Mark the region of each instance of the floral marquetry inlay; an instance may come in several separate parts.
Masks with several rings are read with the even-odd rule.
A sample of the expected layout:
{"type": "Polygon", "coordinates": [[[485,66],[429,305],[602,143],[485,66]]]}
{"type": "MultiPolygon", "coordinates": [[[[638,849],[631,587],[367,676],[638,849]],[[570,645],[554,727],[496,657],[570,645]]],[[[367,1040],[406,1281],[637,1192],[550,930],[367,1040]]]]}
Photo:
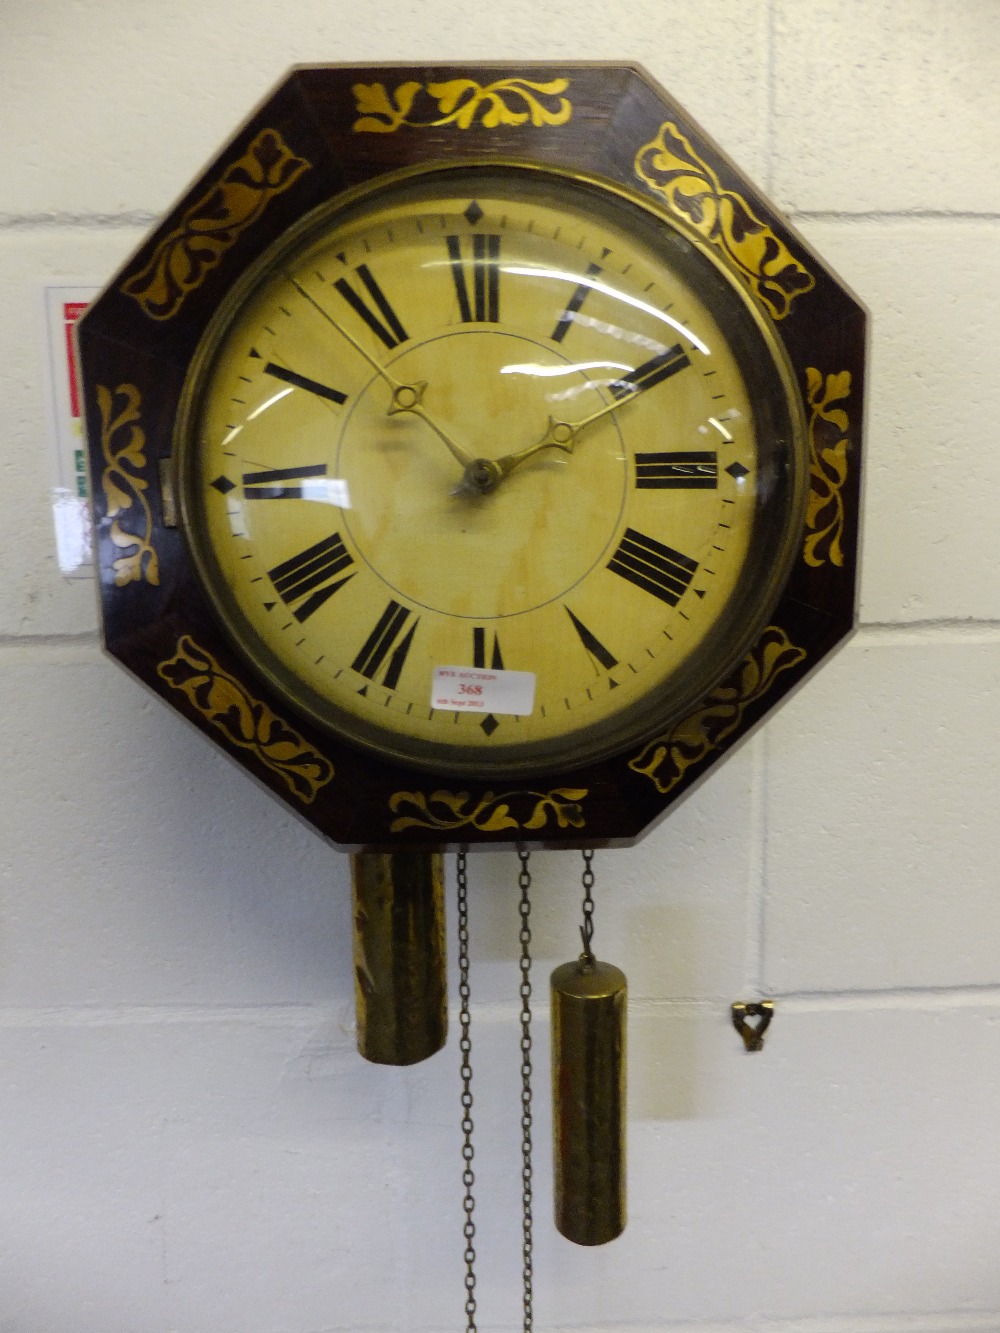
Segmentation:
{"type": "Polygon", "coordinates": [[[587,790],[578,788],[558,788],[546,793],[534,791],[517,790],[496,794],[488,791],[477,801],[466,792],[452,793],[441,789],[428,794],[418,792],[396,792],[389,800],[391,812],[398,816],[390,827],[393,833],[416,827],[450,831],[471,827],[483,832],[499,832],[518,829],[533,830],[545,828],[551,815],[558,828],[583,828],[586,823],[580,803],[588,796],[587,790]]]}
{"type": "Polygon", "coordinates": [[[662,195],[673,212],[715,246],[744,279],[776,320],[786,317],[795,298],[812,289],[816,281],[768,225],[755,215],[743,197],[733,190],[724,188],[712,168],[696,154],[685,136],[673,122],[664,122],[655,138],[640,149],[635,158],[635,172],[648,186],[662,195]]]}
{"type": "Polygon", "coordinates": [[[121,290],[136,300],[147,315],[156,320],[167,320],[176,314],[188,293],[198,287],[240,235],[258,219],[272,198],[288,189],[311,164],[293,153],[277,131],[268,129],[258,134],[241,157],[228,165],[218,181],[187,210],[177,226],[160,242],[148,263],[124,282],[121,290]]]}
{"type": "Polygon", "coordinates": [[[828,560],[834,565],[843,566],[844,558],[841,541],[845,518],[843,488],[848,476],[849,417],[842,408],[831,408],[830,404],[848,398],[851,387],[850,371],[825,376],[813,366],[806,369],[808,405],[810,409],[809,432],[810,454],[810,492],[805,523],[809,531],[804,542],[804,558],[807,564],[818,568],[828,560]]]}
{"type": "Polygon", "coordinates": [[[175,689],[182,692],[200,715],[223,733],[235,747],[253,752],[266,767],[281,776],[294,795],[307,804],[312,802],[320,788],[334,777],[333,765],[265,704],[255,698],[241,682],[224,670],[211,654],[197,645],[189,635],[183,635],[178,642],[175,656],[159,664],[158,674],[175,689]]]}
{"type": "Polygon", "coordinates": [[[107,517],[111,519],[110,538],[115,547],[124,552],[113,564],[115,584],[120,587],[132,582],[143,581],[155,585],[159,584],[159,561],[152,543],[153,521],[147,494],[149,483],[143,474],[146,467],[146,434],[140,422],[141,394],[134,384],[120,384],[113,390],[104,385],[96,385],[96,394],[101,423],[100,444],[102,455],[101,485],[107,506],[107,517]],[[123,519],[127,519],[129,527],[124,526],[123,519]]]}
{"type": "Polygon", "coordinates": [[[666,794],[676,787],[689,768],[703,761],[740,726],[746,708],[767,693],[780,673],[802,662],[806,657],[806,651],[795,645],[781,628],[773,626],[767,628],[735,673],[712,691],[698,708],[663,735],[648,743],[636,757],[629,761],[629,767],[651,779],[659,792],[666,794]]]}
{"type": "Polygon", "coordinates": [[[423,84],[410,80],[397,86],[390,95],[382,83],[356,84],[353,89],[359,117],[351,128],[358,133],[392,133],[402,126],[423,127],[451,125],[459,129],[468,129],[476,123],[485,129],[529,123],[535,127],[566,124],[573,114],[569,98],[561,96],[569,86],[569,80],[563,78],[541,83],[512,76],[483,86],[468,78],[423,84]]]}

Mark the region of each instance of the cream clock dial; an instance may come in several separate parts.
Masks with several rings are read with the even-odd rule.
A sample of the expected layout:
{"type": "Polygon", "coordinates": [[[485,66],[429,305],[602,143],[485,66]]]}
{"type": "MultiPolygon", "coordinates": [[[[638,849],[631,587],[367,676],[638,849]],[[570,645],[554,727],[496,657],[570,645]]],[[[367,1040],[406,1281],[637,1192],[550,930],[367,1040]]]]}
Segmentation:
{"type": "Polygon", "coordinates": [[[397,760],[453,773],[521,773],[602,758],[679,713],[730,669],[761,627],[789,569],[804,502],[800,432],[784,358],[748,299],[699,243],[607,185],[549,171],[470,166],[405,176],[309,218],[249,273],[210,329],[190,379],[175,445],[186,530],[204,583],[236,644],[292,702],[323,725],[397,760]],[[434,669],[456,665],[532,674],[533,709],[524,716],[431,708],[434,669]]]}

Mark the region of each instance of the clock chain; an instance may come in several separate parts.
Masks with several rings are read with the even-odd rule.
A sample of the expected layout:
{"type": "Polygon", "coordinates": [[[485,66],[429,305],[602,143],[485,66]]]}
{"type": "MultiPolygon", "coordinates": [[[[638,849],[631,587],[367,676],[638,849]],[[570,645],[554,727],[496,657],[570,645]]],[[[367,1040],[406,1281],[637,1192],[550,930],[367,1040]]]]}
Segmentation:
{"type": "Polygon", "coordinates": [[[524,1333],[531,1333],[533,1326],[533,1238],[532,1095],[531,966],[530,893],[531,889],[530,852],[519,849],[520,870],[518,880],[520,894],[519,907],[520,923],[519,940],[521,949],[519,962],[521,977],[519,991],[521,1002],[520,1020],[521,1026],[520,1048],[521,1052],[522,1210],[522,1292],[524,1333]]]}
{"type": "Polygon", "coordinates": [[[474,1159],[472,1106],[471,1021],[470,999],[467,852],[461,850],[457,855],[458,956],[459,974],[460,1061],[462,1118],[461,1127],[463,1136],[462,1153],[463,1164],[462,1179],[464,1190],[463,1208],[464,1214],[463,1232],[464,1238],[466,1333],[477,1333],[476,1317],[476,1253],[474,1241],[476,1231],[474,1219],[475,1198],[473,1191],[475,1177],[472,1164],[474,1159]]]}
{"type": "Polygon", "coordinates": [[[593,890],[595,882],[595,876],[592,866],[594,854],[593,849],[583,849],[582,854],[584,865],[581,881],[584,892],[582,908],[583,920],[580,930],[583,947],[582,960],[591,967],[594,961],[592,946],[594,930],[594,907],[593,890]]]}
{"type": "MultiPolygon", "coordinates": [[[[530,892],[532,883],[529,852],[519,850],[519,905],[521,1065],[522,1296],[523,1333],[533,1333],[533,1172],[532,1049],[530,892]]],[[[461,1082],[464,1238],[466,1333],[477,1333],[475,1221],[472,1069],[471,1056],[471,991],[469,978],[468,869],[466,852],[460,851],[456,856],[460,1038],[459,1045],[461,1082]]]]}

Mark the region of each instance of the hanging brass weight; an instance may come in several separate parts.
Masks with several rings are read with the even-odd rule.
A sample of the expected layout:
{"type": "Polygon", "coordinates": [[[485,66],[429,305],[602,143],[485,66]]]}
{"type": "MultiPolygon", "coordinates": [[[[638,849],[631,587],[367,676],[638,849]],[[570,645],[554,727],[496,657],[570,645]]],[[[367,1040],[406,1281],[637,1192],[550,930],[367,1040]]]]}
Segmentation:
{"type": "Polygon", "coordinates": [[[379,1064],[406,1065],[424,1060],[444,1046],[447,1032],[447,997],[443,873],[443,857],[438,853],[352,854],[355,986],[358,1048],[362,1057],[379,1064]]]}
{"type": "Polygon", "coordinates": [[[616,1238],[626,1223],[625,1125],[627,980],[621,969],[586,956],[556,968],[551,975],[551,1001],[555,1222],[560,1233],[579,1245],[599,1245],[616,1238]]]}

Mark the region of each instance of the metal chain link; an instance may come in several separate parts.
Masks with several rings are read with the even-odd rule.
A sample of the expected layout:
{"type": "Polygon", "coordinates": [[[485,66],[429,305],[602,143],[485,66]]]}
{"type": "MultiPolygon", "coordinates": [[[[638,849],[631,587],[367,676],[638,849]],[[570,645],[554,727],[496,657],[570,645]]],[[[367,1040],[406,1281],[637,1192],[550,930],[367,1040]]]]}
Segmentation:
{"type": "Polygon", "coordinates": [[[581,880],[584,892],[583,903],[583,923],[580,929],[584,952],[581,959],[585,965],[592,966],[595,960],[592,948],[594,929],[594,901],[592,895],[596,877],[592,868],[594,853],[593,849],[584,849],[582,853],[584,864],[581,880]]]}
{"type": "MultiPolygon", "coordinates": [[[[533,1333],[533,1280],[532,1051],[530,890],[532,881],[529,867],[530,853],[519,850],[520,982],[521,1065],[522,1197],[522,1300],[524,1333],[533,1333]]],[[[471,1038],[471,994],[469,980],[469,944],[467,854],[460,851],[457,855],[459,997],[461,1080],[463,1185],[465,1288],[466,1333],[476,1333],[476,1252],[475,1248],[473,1146],[471,1038]]]]}
{"type": "Polygon", "coordinates": [[[530,1333],[533,1328],[533,1229],[532,1144],[532,1085],[531,982],[530,978],[531,958],[530,903],[531,875],[529,867],[530,853],[519,849],[520,870],[518,880],[520,892],[519,912],[520,918],[519,942],[521,947],[520,960],[521,1038],[520,1042],[522,1089],[521,1093],[522,1167],[522,1240],[523,1282],[522,1293],[524,1333],[530,1333]]]}
{"type": "Polygon", "coordinates": [[[474,1155],[472,1107],[471,1022],[470,1001],[467,855],[461,850],[456,857],[457,879],[459,989],[460,1008],[459,1012],[461,1032],[459,1046],[461,1059],[460,1072],[462,1085],[461,1100],[462,1113],[461,1127],[463,1136],[462,1155],[463,1162],[462,1181],[464,1188],[463,1208],[464,1214],[463,1234],[464,1238],[466,1333],[477,1333],[476,1317],[476,1253],[474,1242],[476,1230],[473,1218],[475,1203],[473,1190],[475,1179],[472,1164],[474,1155]]]}

